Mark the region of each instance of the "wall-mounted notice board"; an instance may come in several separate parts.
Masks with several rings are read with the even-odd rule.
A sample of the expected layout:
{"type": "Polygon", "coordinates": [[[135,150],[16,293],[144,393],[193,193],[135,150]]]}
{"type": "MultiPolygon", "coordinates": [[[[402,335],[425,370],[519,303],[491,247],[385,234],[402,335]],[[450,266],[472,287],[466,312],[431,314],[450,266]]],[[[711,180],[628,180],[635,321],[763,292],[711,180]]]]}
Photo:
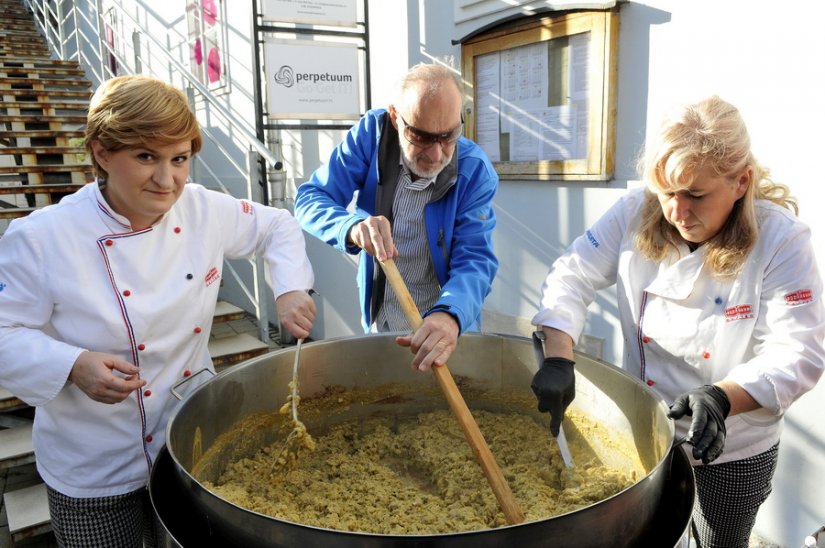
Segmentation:
{"type": "Polygon", "coordinates": [[[574,11],[507,23],[462,41],[462,75],[470,90],[465,121],[466,134],[481,145],[502,177],[508,179],[606,181],[612,179],[614,164],[618,10],[574,11]]]}

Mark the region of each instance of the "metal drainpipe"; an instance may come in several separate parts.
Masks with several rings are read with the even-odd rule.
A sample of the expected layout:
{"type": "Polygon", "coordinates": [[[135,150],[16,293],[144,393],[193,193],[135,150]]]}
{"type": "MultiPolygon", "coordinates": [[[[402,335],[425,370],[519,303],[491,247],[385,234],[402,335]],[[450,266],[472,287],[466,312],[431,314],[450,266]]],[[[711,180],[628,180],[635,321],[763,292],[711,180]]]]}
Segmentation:
{"type": "Polygon", "coordinates": [[[98,52],[100,64],[100,76],[101,80],[106,80],[107,76],[108,66],[106,60],[106,55],[104,55],[104,50],[108,55],[108,50],[105,50],[103,42],[105,35],[105,24],[103,20],[102,5],[102,0],[96,0],[96,11],[98,28],[97,32],[98,38],[98,52]]]}
{"type": "MultiPolygon", "coordinates": [[[[258,322],[259,339],[263,342],[269,343],[269,332],[268,303],[263,301],[269,294],[266,279],[264,260],[256,253],[254,272],[253,276],[256,314],[258,322]]],[[[248,190],[250,198],[254,201],[260,203],[263,188],[257,176],[260,172],[260,156],[254,148],[250,147],[247,152],[248,178],[248,190]]]]}
{"type": "Polygon", "coordinates": [[[268,170],[269,194],[270,201],[269,205],[273,207],[286,208],[286,173],[281,162],[277,162],[272,168],[268,170]]]}
{"type": "Polygon", "coordinates": [[[76,50],[76,54],[78,65],[82,68],[81,42],[79,25],[77,11],[78,13],[78,7],[73,5],[72,8],[72,13],[74,29],[75,37],[76,50]]]}
{"type": "Polygon", "coordinates": [[[59,47],[59,53],[60,59],[66,59],[65,44],[65,40],[63,10],[63,1],[58,1],[56,6],[57,14],[56,13],[57,20],[59,47]]]}
{"type": "MultiPolygon", "coordinates": [[[[285,170],[283,170],[283,163],[278,160],[267,172],[267,177],[269,185],[269,206],[285,209],[287,205],[286,200],[286,185],[287,179],[285,170]]],[[[296,344],[296,338],[279,324],[280,343],[282,346],[296,344]]]]}
{"type": "MultiPolygon", "coordinates": [[[[199,184],[203,184],[201,178],[201,171],[200,162],[192,162],[190,169],[190,180],[199,184]]],[[[188,102],[192,111],[196,113],[195,94],[195,89],[189,85],[185,90],[188,102]]]]}
{"type": "MultiPolygon", "coordinates": [[[[133,30],[132,35],[132,39],[134,55],[134,73],[138,74],[142,73],[141,50],[140,32],[136,30],[133,30]]],[[[190,102],[194,112],[194,104],[193,99],[190,95],[190,102]]]]}

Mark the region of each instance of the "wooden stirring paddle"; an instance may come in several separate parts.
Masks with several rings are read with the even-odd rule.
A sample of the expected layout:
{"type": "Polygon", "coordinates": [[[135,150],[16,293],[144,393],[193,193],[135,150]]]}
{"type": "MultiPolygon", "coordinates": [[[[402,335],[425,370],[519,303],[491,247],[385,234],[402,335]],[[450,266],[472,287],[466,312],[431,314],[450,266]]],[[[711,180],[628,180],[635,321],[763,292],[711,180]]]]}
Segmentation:
{"type": "MultiPolygon", "coordinates": [[[[435,366],[431,368],[458,422],[490,485],[509,524],[517,524],[524,521],[524,516],[520,509],[475,420],[469,410],[446,364],[442,366],[435,366]]],[[[380,263],[407,319],[414,331],[424,323],[417,307],[410,294],[404,281],[393,260],[389,258],[380,263]]]]}

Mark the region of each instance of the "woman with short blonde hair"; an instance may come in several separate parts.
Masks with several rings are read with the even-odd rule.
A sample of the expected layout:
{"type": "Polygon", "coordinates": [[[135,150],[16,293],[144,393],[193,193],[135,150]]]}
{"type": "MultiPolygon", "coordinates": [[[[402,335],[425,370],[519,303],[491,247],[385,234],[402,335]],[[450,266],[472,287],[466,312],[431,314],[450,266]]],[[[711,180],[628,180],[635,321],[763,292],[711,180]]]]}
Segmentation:
{"type": "Polygon", "coordinates": [[[153,463],[164,445],[166,425],[178,400],[170,396],[172,387],[187,379],[190,391],[206,377],[195,375],[202,369],[215,370],[207,347],[225,258],[263,257],[267,261],[280,324],[298,339],[307,336],[315,318],[315,305],[307,292],[315,281],[300,227],[289,212],[242,200],[188,182],[191,161],[202,146],[199,124],[183,93],[166,83],[147,76],[119,76],[103,83],[94,95],[89,111],[85,142],[98,178],[55,204],[12,222],[0,241],[0,384],[37,409],[32,438],[38,472],[47,486],[52,531],[60,547],[156,546],[161,540],[146,486],[153,463]]]}

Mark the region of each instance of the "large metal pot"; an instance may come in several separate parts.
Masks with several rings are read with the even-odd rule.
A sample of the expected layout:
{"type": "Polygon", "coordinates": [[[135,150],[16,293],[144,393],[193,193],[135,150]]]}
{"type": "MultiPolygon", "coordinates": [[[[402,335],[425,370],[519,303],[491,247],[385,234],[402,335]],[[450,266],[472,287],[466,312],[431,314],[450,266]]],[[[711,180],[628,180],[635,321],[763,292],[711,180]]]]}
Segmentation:
{"type": "MultiPolygon", "coordinates": [[[[647,472],[640,480],[615,496],[574,512],[548,519],[488,530],[438,535],[380,535],[329,530],[280,520],[243,509],[211,493],[200,482],[216,480],[224,464],[252,454],[261,447],[275,442],[284,433],[266,419],[249,423],[248,418],[271,416],[286,399],[295,350],[285,349],[254,359],[212,378],[186,398],[171,417],[167,431],[167,447],[174,464],[174,481],[211,529],[231,546],[257,547],[328,546],[362,548],[398,546],[493,547],[512,545],[527,547],[546,546],[549,538],[555,547],[634,547],[650,528],[670,474],[674,432],[673,422],[666,417],[667,407],[647,386],[614,366],[578,355],[577,359],[577,396],[571,408],[596,419],[612,431],[626,433],[647,472]],[[247,425],[241,434],[236,425],[245,421],[247,425]]],[[[397,346],[391,333],[322,341],[303,345],[299,378],[302,403],[328,391],[331,387],[358,388],[408,385],[421,387],[399,399],[376,397],[370,402],[301,418],[312,434],[342,420],[391,413],[408,414],[447,405],[433,390],[434,378],[411,370],[409,351],[397,346]]],[[[489,400],[490,393],[522,394],[532,410],[536,407],[528,385],[536,368],[531,340],[519,337],[484,334],[465,334],[449,364],[470,409],[508,407],[515,404],[489,400]]]]}

